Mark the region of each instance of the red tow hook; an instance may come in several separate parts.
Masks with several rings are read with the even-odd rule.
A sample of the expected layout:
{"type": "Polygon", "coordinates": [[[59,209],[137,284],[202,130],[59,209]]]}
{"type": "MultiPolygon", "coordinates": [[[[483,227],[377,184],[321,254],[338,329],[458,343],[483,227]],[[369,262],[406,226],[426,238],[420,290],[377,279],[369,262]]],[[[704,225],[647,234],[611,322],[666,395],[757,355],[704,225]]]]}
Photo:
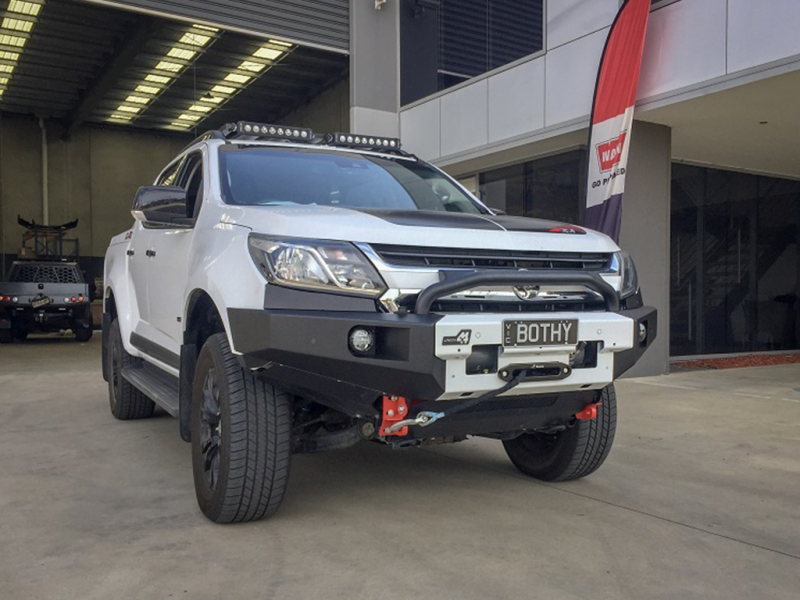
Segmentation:
{"type": "Polygon", "coordinates": [[[602,404],[598,403],[593,403],[588,405],[580,412],[576,413],[575,418],[578,420],[592,420],[596,419],[597,415],[598,407],[602,404]]]}
{"type": "Polygon", "coordinates": [[[382,405],[382,419],[379,430],[379,436],[404,436],[408,434],[408,426],[389,432],[386,430],[395,423],[408,418],[408,407],[406,398],[399,396],[383,396],[382,405]]]}

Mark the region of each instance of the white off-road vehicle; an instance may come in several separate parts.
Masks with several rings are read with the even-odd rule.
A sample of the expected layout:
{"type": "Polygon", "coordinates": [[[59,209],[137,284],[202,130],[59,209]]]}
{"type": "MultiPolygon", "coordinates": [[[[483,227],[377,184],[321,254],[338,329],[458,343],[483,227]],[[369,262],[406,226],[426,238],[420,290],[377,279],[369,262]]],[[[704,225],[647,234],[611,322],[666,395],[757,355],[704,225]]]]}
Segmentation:
{"type": "Polygon", "coordinates": [[[511,460],[522,472],[541,480],[566,480],[587,476],[603,463],[612,445],[617,418],[613,380],[635,363],[656,336],[656,310],[643,306],[633,262],[607,236],[572,225],[496,214],[444,173],[400,149],[400,140],[343,133],[317,137],[308,129],[239,122],[200,137],[167,166],[152,187],[141,187],[133,203],[134,226],[113,239],[106,255],[102,361],[113,415],[122,420],[149,417],[157,404],[179,420],[181,438],[191,442],[196,493],[201,510],[215,522],[252,521],[275,513],[285,494],[292,454],[337,449],[368,439],[400,447],[480,436],[501,440],[511,460]]]}

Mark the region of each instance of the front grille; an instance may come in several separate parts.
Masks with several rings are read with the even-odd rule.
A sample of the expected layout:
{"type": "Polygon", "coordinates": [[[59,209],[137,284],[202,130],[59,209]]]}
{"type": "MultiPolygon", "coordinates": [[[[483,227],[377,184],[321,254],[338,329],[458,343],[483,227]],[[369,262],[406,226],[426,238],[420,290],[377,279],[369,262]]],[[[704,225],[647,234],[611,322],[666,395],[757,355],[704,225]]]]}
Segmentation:
{"type": "Polygon", "coordinates": [[[503,302],[469,301],[463,302],[444,300],[439,300],[432,304],[431,311],[437,313],[511,313],[515,312],[524,313],[569,312],[599,311],[606,310],[602,299],[595,302],[585,301],[562,302],[554,301],[518,302],[503,302]]]}
{"type": "Polygon", "coordinates": [[[442,268],[525,269],[572,269],[590,271],[602,271],[610,268],[612,257],[611,253],[595,253],[497,250],[441,248],[372,244],[372,248],[386,264],[397,266],[442,268]]]}
{"type": "Polygon", "coordinates": [[[16,264],[11,275],[11,281],[23,283],[53,283],[70,284],[83,283],[76,265],[63,265],[41,264],[32,263],[30,264],[16,264]]]}

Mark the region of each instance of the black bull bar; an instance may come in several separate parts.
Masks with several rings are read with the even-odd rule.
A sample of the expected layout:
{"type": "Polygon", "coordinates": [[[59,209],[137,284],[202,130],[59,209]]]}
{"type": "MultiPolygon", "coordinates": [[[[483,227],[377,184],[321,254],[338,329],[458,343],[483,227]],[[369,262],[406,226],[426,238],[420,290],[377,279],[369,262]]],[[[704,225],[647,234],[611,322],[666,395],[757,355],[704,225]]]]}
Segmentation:
{"type": "Polygon", "coordinates": [[[466,290],[482,284],[522,286],[527,285],[558,284],[563,285],[581,285],[601,295],[609,312],[616,312],[620,310],[620,301],[619,296],[612,286],[605,282],[598,273],[579,271],[559,270],[537,271],[509,270],[508,272],[486,271],[471,271],[463,272],[441,271],[443,280],[421,291],[417,297],[414,312],[419,315],[429,315],[431,307],[435,301],[446,295],[466,290]]]}

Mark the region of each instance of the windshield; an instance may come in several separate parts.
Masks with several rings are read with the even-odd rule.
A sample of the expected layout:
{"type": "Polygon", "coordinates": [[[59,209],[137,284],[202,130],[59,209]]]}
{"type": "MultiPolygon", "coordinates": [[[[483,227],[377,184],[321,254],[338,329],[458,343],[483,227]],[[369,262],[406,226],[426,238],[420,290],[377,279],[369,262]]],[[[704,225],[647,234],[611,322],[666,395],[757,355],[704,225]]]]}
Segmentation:
{"type": "Polygon", "coordinates": [[[428,165],[412,160],[396,159],[352,153],[348,154],[322,149],[225,146],[220,149],[220,172],[224,199],[227,204],[269,206],[294,205],[332,206],[365,209],[445,211],[478,214],[486,211],[465,194],[448,178],[428,165]]]}

